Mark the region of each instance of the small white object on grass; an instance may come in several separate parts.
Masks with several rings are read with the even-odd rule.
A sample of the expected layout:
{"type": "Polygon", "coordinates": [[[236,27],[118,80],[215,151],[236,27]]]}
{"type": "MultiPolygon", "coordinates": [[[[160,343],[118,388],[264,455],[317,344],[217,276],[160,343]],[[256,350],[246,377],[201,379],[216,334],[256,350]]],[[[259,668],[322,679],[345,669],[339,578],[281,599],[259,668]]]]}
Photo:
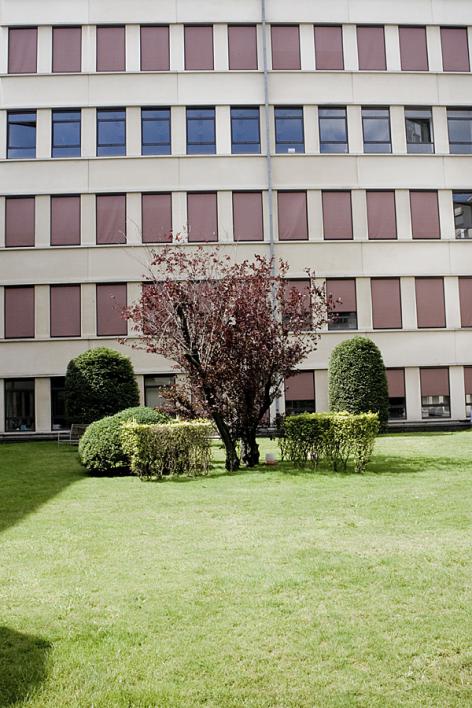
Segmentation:
{"type": "Polygon", "coordinates": [[[265,460],[266,465],[273,465],[277,464],[277,461],[274,453],[266,453],[265,460]]]}

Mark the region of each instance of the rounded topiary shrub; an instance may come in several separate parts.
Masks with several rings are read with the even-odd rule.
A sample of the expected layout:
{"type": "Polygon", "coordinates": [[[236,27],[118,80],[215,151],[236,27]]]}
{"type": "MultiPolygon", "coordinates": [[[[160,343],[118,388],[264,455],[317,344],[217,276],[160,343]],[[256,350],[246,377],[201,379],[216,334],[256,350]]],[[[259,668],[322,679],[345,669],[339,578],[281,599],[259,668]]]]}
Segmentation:
{"type": "Polygon", "coordinates": [[[363,337],[355,337],[344,341],[335,347],[332,353],[329,366],[329,399],[331,411],[347,411],[351,413],[365,413],[369,412],[378,413],[381,428],[385,429],[388,418],[388,389],[384,364],[380,350],[370,339],[363,337]]]}
{"type": "Polygon", "coordinates": [[[65,385],[65,393],[66,415],[69,423],[89,423],[114,414],[123,409],[139,405],[139,392],[130,359],[116,351],[106,348],[96,348],[85,352],[69,362],[66,374],[65,385]]]}
{"type": "Polygon", "coordinates": [[[104,475],[113,475],[126,473],[129,469],[129,459],[123,450],[121,438],[121,427],[124,421],[132,420],[142,424],[160,424],[169,422],[170,418],[165,414],[144,406],[142,407],[134,407],[121,411],[113,416],[105,417],[90,424],[87,428],[79,443],[79,454],[81,462],[91,474],[104,475]]]}

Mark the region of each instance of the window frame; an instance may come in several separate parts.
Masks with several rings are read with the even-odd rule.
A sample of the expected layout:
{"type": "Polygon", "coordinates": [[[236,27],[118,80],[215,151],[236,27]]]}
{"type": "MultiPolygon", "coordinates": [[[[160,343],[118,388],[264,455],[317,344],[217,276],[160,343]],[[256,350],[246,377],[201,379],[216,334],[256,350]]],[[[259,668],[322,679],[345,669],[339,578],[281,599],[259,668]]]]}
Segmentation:
{"type": "Polygon", "coordinates": [[[127,146],[127,131],[126,108],[110,108],[97,108],[96,113],[96,157],[121,157],[126,156],[127,146]],[[103,123],[119,123],[117,122],[123,123],[124,129],[124,143],[107,143],[101,144],[99,140],[100,134],[100,128],[103,123]],[[123,112],[123,118],[107,118],[109,119],[101,117],[100,114],[110,114],[116,113],[123,112]],[[123,152],[101,153],[100,150],[104,148],[116,148],[122,148],[123,152]]]}
{"type": "Polygon", "coordinates": [[[412,107],[406,107],[404,111],[406,144],[407,146],[407,153],[412,154],[435,154],[435,144],[432,108],[412,107]],[[428,121],[430,142],[426,142],[422,141],[418,142],[409,141],[408,126],[408,122],[413,122],[416,121],[428,121]],[[414,149],[410,146],[426,146],[431,148],[429,149],[414,149]],[[408,115],[416,113],[428,113],[429,115],[420,116],[408,115]]]}
{"type": "Polygon", "coordinates": [[[274,109],[274,126],[275,148],[276,154],[305,154],[305,141],[304,118],[304,106],[276,106],[274,109]],[[280,140],[278,137],[278,120],[300,121],[302,141],[292,141],[280,140]],[[300,115],[277,115],[281,112],[289,113],[288,112],[300,111],[300,115]],[[286,149],[280,149],[284,145],[293,146],[286,149]],[[300,151],[296,148],[300,146],[300,151]]]}
{"type": "Polygon", "coordinates": [[[186,155],[212,155],[216,154],[216,110],[214,106],[204,106],[198,107],[190,106],[186,108],[186,155]],[[213,140],[211,141],[190,142],[189,137],[190,129],[190,123],[198,121],[204,121],[212,126],[212,134],[213,140]],[[204,116],[194,117],[189,114],[193,111],[195,112],[206,111],[212,111],[212,116],[204,116]],[[213,149],[203,151],[196,149],[199,146],[208,146],[213,149]]]}
{"type": "Polygon", "coordinates": [[[172,155],[172,136],[171,107],[150,107],[146,106],[141,108],[141,156],[149,156],[172,155]],[[168,142],[145,142],[144,135],[144,129],[145,123],[164,123],[167,121],[169,138],[168,142]],[[167,116],[163,118],[158,117],[150,118],[145,117],[145,112],[166,112],[167,116]],[[165,151],[145,151],[145,148],[156,148],[161,146],[168,149],[165,151]]]}
{"type": "Polygon", "coordinates": [[[454,219],[455,239],[472,239],[472,189],[470,192],[457,190],[452,190],[452,205],[453,207],[454,219]],[[459,215],[456,212],[456,204],[464,204],[464,202],[455,199],[455,195],[469,195],[470,201],[470,206],[466,208],[470,209],[470,225],[463,228],[458,227],[456,220],[459,215]],[[464,233],[467,232],[467,235],[464,233]]]}
{"type": "Polygon", "coordinates": [[[81,109],[53,109],[51,113],[51,158],[74,158],[81,157],[82,137],[82,132],[81,109]],[[78,124],[79,128],[79,143],[74,145],[60,146],[56,146],[54,142],[55,140],[55,125],[69,125],[71,124],[78,124]],[[66,114],[72,114],[74,113],[78,114],[78,119],[70,120],[55,120],[55,115],[66,114]],[[61,149],[70,149],[68,150],[78,149],[78,153],[76,154],[67,155],[55,154],[55,150],[59,150],[61,149]]]}
{"type": "Polygon", "coordinates": [[[449,150],[450,154],[472,154],[472,108],[459,108],[447,107],[447,118],[448,132],[449,150]],[[451,139],[451,122],[457,122],[462,123],[467,121],[470,125],[470,141],[461,141],[453,142],[451,139]],[[469,150],[452,150],[453,146],[469,146],[469,150]],[[450,116],[451,113],[468,113],[469,117],[461,116],[450,116]]]}
{"type": "Polygon", "coordinates": [[[392,137],[391,128],[390,107],[362,107],[361,110],[362,132],[363,142],[363,150],[365,154],[392,154],[392,137]],[[388,130],[388,141],[366,140],[366,123],[379,120],[386,122],[388,130]],[[388,145],[388,150],[381,149],[377,150],[373,149],[367,150],[366,146],[373,146],[377,145],[381,146],[388,145]],[[365,112],[375,113],[374,112],[384,111],[386,115],[382,116],[364,115],[365,112]]]}
{"type": "Polygon", "coordinates": [[[37,145],[37,110],[32,111],[7,111],[7,159],[36,159],[37,145]],[[30,127],[34,127],[34,147],[19,147],[10,145],[11,133],[12,125],[21,125],[25,127],[28,122],[30,127]],[[30,121],[13,120],[13,116],[34,116],[34,121],[31,117],[30,121]],[[21,151],[28,154],[16,155],[11,155],[10,151],[21,151]]]}
{"type": "Polygon", "coordinates": [[[232,154],[261,154],[260,110],[259,107],[241,106],[232,106],[230,109],[231,144],[231,150],[232,154]],[[257,126],[257,141],[249,140],[237,142],[234,136],[234,123],[237,121],[246,121],[252,123],[256,122],[257,126]],[[245,112],[254,112],[254,116],[237,116],[233,114],[238,111],[245,112]],[[236,150],[237,146],[255,146],[255,149],[251,150],[236,150]]]}
{"type": "MultiPolygon", "coordinates": [[[[4,378],[4,400],[5,430],[7,433],[20,432],[30,433],[36,431],[35,398],[35,377],[20,377],[16,378],[4,378]],[[32,387],[28,391],[29,394],[32,412],[28,417],[31,419],[32,423],[31,427],[24,429],[9,426],[8,421],[14,416],[8,416],[9,384],[21,383],[19,382],[32,382],[32,387]]],[[[15,393],[13,388],[11,393],[15,393]]],[[[22,393],[21,391],[17,391],[16,393],[22,393]]]]}
{"type": "Polygon", "coordinates": [[[318,109],[318,127],[319,131],[320,153],[323,154],[345,154],[349,153],[349,141],[347,115],[347,108],[344,106],[320,106],[318,109]],[[324,140],[322,137],[322,122],[329,121],[343,122],[344,124],[345,140],[324,140]],[[322,115],[322,111],[344,111],[344,116],[336,116],[322,115]],[[345,146],[345,149],[337,150],[326,150],[322,147],[328,145],[332,146],[339,145],[345,146]]]}

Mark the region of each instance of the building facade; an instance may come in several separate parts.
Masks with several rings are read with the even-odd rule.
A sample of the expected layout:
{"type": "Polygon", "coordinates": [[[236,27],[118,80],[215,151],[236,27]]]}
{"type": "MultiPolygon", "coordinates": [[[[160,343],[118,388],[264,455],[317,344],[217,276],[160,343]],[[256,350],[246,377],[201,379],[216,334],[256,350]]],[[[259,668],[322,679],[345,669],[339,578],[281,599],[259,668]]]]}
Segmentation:
{"type": "Polygon", "coordinates": [[[328,407],[327,368],[332,347],[345,338],[360,333],[373,339],[382,351],[388,373],[392,421],[466,420],[472,403],[472,3],[468,0],[292,0],[158,0],[1,0],[0,15],[0,434],[47,433],[64,426],[63,380],[68,360],[91,347],[112,346],[131,355],[144,401],[153,406],[173,373],[170,363],[118,344],[128,332],[119,308],[138,299],[150,250],[178,236],[181,249],[203,241],[217,242],[240,259],[257,252],[289,260],[291,279],[303,287],[306,268],[314,269],[336,301],[336,317],[322,334],[319,348],[287,384],[279,410],[324,410],[328,407]]]}

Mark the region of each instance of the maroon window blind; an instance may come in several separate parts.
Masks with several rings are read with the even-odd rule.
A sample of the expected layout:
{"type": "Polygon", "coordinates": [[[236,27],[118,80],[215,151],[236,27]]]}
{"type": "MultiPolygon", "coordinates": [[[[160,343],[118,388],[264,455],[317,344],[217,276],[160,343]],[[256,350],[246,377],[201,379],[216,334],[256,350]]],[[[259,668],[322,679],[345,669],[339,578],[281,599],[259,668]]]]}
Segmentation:
{"type": "Polygon", "coordinates": [[[218,240],[217,207],[217,194],[213,192],[211,193],[196,193],[187,195],[188,242],[213,242],[218,240]]]}
{"type": "Polygon", "coordinates": [[[283,192],[279,191],[277,196],[278,200],[278,231],[280,240],[308,240],[307,202],[306,192],[283,192]]]}
{"type": "Polygon", "coordinates": [[[262,192],[233,192],[233,217],[234,241],[263,241],[263,217],[262,196],[262,192]]]}
{"type": "Polygon", "coordinates": [[[143,243],[168,243],[172,241],[172,198],[170,193],[163,194],[142,194],[142,239],[143,243]]]}
{"type": "Polygon", "coordinates": [[[113,26],[111,27],[97,27],[96,32],[96,66],[98,72],[104,72],[125,71],[126,62],[125,53],[126,55],[125,42],[125,27],[121,26],[113,26]]]}
{"type": "Polygon", "coordinates": [[[342,70],[344,67],[342,32],[342,26],[315,26],[314,30],[315,52],[316,69],[321,70],[342,70]]]}
{"type": "Polygon", "coordinates": [[[51,197],[51,246],[68,245],[80,245],[81,237],[80,196],[55,196],[51,197]]]}
{"type": "Polygon", "coordinates": [[[258,68],[257,47],[257,34],[255,25],[229,25],[228,31],[229,70],[250,70],[258,68]]]}
{"type": "Polygon", "coordinates": [[[331,297],[330,310],[336,313],[347,312],[357,312],[356,295],[356,286],[355,279],[326,279],[326,293],[328,297],[331,297]]]}
{"type": "Polygon", "coordinates": [[[324,233],[325,240],[349,240],[353,238],[352,219],[351,194],[349,191],[324,191],[322,195],[323,223],[324,233]]]}
{"type": "Polygon", "coordinates": [[[4,291],[5,323],[5,338],[33,338],[35,335],[35,313],[34,286],[27,286],[25,287],[6,287],[4,291]]]}
{"type": "Polygon", "coordinates": [[[412,224],[412,234],[414,239],[440,239],[440,223],[439,216],[438,195],[436,191],[410,191],[411,220],[412,224]]]}
{"type": "Polygon", "coordinates": [[[385,48],[384,27],[376,26],[357,26],[358,61],[360,70],[386,70],[386,55],[385,48]]]}
{"type": "Polygon", "coordinates": [[[275,70],[297,70],[301,68],[300,57],[299,25],[271,25],[272,68],[275,70]]]}
{"type": "Polygon", "coordinates": [[[23,197],[19,198],[6,198],[5,203],[6,214],[5,215],[5,243],[6,247],[31,247],[35,245],[35,197],[23,197]]]}
{"type": "Polygon", "coordinates": [[[440,367],[436,368],[420,368],[420,374],[421,396],[449,396],[449,370],[445,367],[440,367]]]}
{"type": "Polygon", "coordinates": [[[81,71],[82,41],[82,36],[81,27],[53,27],[52,71],[56,73],[69,73],[81,71]]]}
{"type": "Polygon", "coordinates": [[[401,329],[402,325],[400,278],[372,278],[371,283],[372,311],[374,329],[401,329]]]}
{"type": "Polygon", "coordinates": [[[81,333],[81,290],[80,285],[61,285],[50,287],[50,337],[79,337],[81,333]]]}
{"type": "Polygon", "coordinates": [[[396,239],[397,235],[395,201],[395,191],[367,191],[368,238],[376,240],[396,239]]]}
{"type": "Polygon", "coordinates": [[[416,302],[417,316],[417,324],[419,328],[442,328],[446,326],[445,310],[444,287],[443,278],[437,277],[433,278],[419,278],[415,279],[416,302]]]}
{"type": "Polygon", "coordinates": [[[459,277],[459,284],[460,305],[461,315],[461,327],[472,327],[472,277],[459,277]]]}
{"type": "Polygon", "coordinates": [[[127,322],[122,316],[122,311],[127,305],[127,288],[126,284],[97,284],[96,289],[97,325],[97,335],[102,336],[122,336],[127,334],[127,322]]]}
{"type": "Polygon", "coordinates": [[[303,371],[301,372],[297,372],[285,379],[284,387],[286,400],[295,401],[315,401],[315,392],[314,371],[303,371]]]}
{"type": "Polygon", "coordinates": [[[11,28],[9,31],[8,69],[9,73],[36,73],[37,69],[37,28],[11,28]]]}
{"type": "Polygon", "coordinates": [[[169,26],[142,26],[140,31],[141,41],[141,71],[168,71],[170,67],[169,26]]]}
{"type": "Polygon", "coordinates": [[[425,27],[399,27],[400,52],[401,62],[401,69],[405,71],[428,71],[427,43],[425,27]]]}
{"type": "Polygon", "coordinates": [[[185,26],[184,32],[185,38],[185,69],[190,70],[212,70],[214,66],[213,33],[213,25],[206,26],[185,26]]]}
{"type": "Polygon", "coordinates": [[[396,369],[386,369],[386,373],[388,386],[388,394],[390,398],[404,398],[406,394],[405,391],[405,374],[403,368],[398,368],[396,369]]]}
{"type": "Polygon", "coordinates": [[[444,71],[470,72],[470,67],[469,52],[467,32],[467,28],[447,28],[443,27],[441,30],[441,40],[443,67],[444,71]]]}
{"type": "MultiPolygon", "coordinates": [[[[293,296],[293,291],[296,290],[301,296],[301,313],[303,316],[303,329],[312,329],[312,308],[310,286],[310,281],[306,279],[287,279],[284,284],[284,296],[285,300],[288,304],[293,296]]],[[[288,313],[285,313],[285,320],[287,321],[288,313]]]]}
{"type": "Polygon", "coordinates": [[[96,198],[96,218],[97,222],[96,241],[97,244],[117,244],[126,243],[126,195],[123,194],[119,195],[98,195],[96,198]]]}
{"type": "Polygon", "coordinates": [[[472,395],[472,366],[465,366],[464,369],[465,390],[465,394],[472,395]]]}

